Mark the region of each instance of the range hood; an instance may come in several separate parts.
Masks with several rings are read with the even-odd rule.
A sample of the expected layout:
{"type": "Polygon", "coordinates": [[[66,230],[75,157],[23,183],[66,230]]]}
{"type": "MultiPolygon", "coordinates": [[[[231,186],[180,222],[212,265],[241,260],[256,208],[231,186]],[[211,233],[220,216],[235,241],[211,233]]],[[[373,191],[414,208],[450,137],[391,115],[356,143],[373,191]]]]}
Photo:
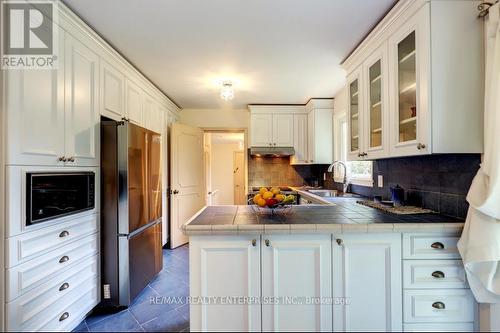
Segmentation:
{"type": "Polygon", "coordinates": [[[250,154],[251,156],[262,157],[282,157],[291,156],[295,154],[294,148],[292,147],[251,147],[250,150],[250,154]]]}

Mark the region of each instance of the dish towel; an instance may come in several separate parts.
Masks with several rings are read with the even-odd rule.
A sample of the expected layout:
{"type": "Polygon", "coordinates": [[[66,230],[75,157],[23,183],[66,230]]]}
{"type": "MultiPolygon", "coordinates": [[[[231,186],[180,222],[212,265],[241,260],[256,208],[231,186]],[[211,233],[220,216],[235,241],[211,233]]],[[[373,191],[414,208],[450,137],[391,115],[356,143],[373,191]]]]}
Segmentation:
{"type": "Polygon", "coordinates": [[[478,302],[483,303],[500,303],[500,2],[490,8],[485,27],[486,41],[486,66],[484,132],[484,154],[480,169],[474,179],[466,199],[470,205],[462,236],[458,244],[458,248],[463,260],[470,287],[478,302]]]}

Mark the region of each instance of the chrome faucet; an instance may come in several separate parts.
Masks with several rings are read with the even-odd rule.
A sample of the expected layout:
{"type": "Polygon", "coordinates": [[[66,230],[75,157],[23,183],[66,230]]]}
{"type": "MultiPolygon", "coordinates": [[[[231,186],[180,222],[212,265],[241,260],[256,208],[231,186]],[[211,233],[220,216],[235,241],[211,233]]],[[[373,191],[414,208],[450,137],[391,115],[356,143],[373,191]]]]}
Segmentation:
{"type": "Polygon", "coordinates": [[[328,172],[332,173],[333,171],[332,178],[334,178],[334,174],[333,169],[336,164],[338,164],[342,165],[344,170],[343,185],[343,192],[346,193],[347,191],[348,186],[347,177],[347,168],[345,163],[341,161],[334,161],[328,168],[328,172]]]}

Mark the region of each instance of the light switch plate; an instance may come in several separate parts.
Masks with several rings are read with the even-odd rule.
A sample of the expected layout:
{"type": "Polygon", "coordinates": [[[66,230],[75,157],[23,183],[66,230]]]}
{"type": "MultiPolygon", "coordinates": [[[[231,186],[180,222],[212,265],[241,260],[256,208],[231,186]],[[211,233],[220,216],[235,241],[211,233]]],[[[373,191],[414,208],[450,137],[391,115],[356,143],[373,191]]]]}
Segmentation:
{"type": "Polygon", "coordinates": [[[381,188],[383,187],[383,175],[378,175],[378,182],[377,180],[378,184],[378,187],[381,188]]]}

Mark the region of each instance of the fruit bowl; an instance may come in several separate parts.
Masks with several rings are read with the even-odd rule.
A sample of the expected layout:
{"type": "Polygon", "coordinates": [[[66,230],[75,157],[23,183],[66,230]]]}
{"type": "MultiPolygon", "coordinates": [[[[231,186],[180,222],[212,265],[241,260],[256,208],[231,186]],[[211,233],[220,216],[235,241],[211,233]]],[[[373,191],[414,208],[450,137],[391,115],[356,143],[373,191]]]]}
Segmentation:
{"type": "Polygon", "coordinates": [[[263,187],[258,191],[260,192],[250,199],[248,203],[257,208],[260,212],[261,209],[270,209],[273,214],[277,210],[281,210],[290,206],[296,204],[296,196],[292,195],[286,195],[282,194],[279,188],[275,187],[270,189],[263,187]]]}

